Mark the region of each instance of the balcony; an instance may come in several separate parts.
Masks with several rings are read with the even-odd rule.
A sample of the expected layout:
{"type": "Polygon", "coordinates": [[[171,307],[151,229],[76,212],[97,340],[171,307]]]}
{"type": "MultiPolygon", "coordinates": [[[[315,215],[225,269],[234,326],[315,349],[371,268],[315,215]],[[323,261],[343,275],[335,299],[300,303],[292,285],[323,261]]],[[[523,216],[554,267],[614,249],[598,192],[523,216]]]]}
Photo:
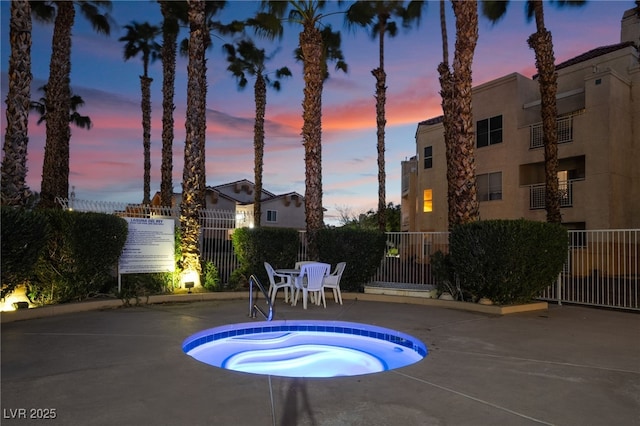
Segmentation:
{"type": "MultiPolygon", "coordinates": [[[[574,114],[557,119],[557,132],[558,144],[568,143],[573,141],[573,118],[575,114],[574,114]]],[[[541,122],[530,126],[530,144],[529,149],[535,149],[544,147],[543,138],[543,127],[541,122]]]]}
{"type": "MultiPolygon", "coordinates": [[[[529,205],[530,210],[545,209],[545,184],[529,185],[529,205]]],[[[575,180],[559,181],[559,191],[560,208],[573,207],[573,183],[579,180],[584,180],[582,179],[577,179],[575,180]]]]}

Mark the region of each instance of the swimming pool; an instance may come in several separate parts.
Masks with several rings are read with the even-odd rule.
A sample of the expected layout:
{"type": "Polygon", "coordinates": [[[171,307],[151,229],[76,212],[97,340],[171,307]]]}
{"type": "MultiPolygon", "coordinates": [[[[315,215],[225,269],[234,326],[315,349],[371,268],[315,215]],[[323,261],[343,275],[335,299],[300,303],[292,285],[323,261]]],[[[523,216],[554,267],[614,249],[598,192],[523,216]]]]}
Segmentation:
{"type": "Polygon", "coordinates": [[[377,326],[341,321],[284,320],[233,324],[201,331],[185,339],[182,346],[184,352],[199,361],[217,367],[249,373],[289,377],[330,377],[368,374],[400,368],[422,360],[428,353],[425,345],[416,338],[401,332],[377,326]]]}

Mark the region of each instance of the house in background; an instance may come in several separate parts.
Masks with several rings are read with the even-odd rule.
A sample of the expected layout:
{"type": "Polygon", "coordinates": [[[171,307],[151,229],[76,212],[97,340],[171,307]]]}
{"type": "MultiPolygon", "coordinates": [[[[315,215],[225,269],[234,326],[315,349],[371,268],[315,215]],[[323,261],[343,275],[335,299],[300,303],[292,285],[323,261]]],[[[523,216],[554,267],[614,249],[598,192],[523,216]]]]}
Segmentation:
{"type": "MultiPolygon", "coordinates": [[[[569,229],[617,229],[640,228],[640,66],[638,48],[640,41],[640,19],[632,8],[622,16],[621,43],[594,49],[557,65],[558,151],[559,164],[558,168],[562,221],[569,229]]],[[[475,159],[480,218],[485,219],[515,219],[546,220],[544,196],[544,154],[538,80],[513,73],[473,88],[472,100],[476,139],[475,159]]],[[[448,217],[446,163],[442,116],[418,123],[416,134],[416,154],[402,164],[401,231],[448,231],[448,217]]]]}
{"type": "MultiPolygon", "coordinates": [[[[205,209],[211,210],[230,211],[235,212],[236,222],[235,227],[253,227],[255,223],[253,215],[255,183],[242,178],[242,180],[215,186],[207,186],[205,196],[205,209]]],[[[261,226],[295,228],[303,231],[306,227],[305,216],[304,197],[296,192],[277,195],[263,189],[261,196],[261,206],[262,216],[260,222],[261,226]]],[[[181,193],[174,193],[172,202],[172,206],[179,206],[181,201],[181,193]]],[[[156,206],[160,205],[160,193],[156,192],[150,204],[156,206]]]]}

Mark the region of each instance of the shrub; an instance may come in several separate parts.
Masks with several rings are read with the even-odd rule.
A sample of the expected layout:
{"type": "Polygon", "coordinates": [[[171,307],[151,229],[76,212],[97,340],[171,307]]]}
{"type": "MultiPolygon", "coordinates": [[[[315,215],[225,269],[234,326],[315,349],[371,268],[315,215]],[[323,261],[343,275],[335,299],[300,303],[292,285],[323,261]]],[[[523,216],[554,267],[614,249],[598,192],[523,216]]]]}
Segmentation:
{"type": "Polygon", "coordinates": [[[201,267],[202,271],[201,282],[203,287],[210,291],[221,291],[220,283],[220,279],[218,271],[215,265],[210,261],[203,261],[201,267]]]}
{"type": "Polygon", "coordinates": [[[42,212],[46,216],[51,231],[49,235],[44,253],[37,262],[33,278],[29,284],[29,293],[35,303],[58,303],[84,299],[92,295],[106,290],[113,282],[114,270],[125,243],[127,234],[127,221],[111,214],[90,213],[56,210],[47,210],[42,212]]]}
{"type": "Polygon", "coordinates": [[[299,241],[298,230],[291,228],[279,228],[262,227],[258,228],[239,228],[234,231],[232,238],[235,253],[241,266],[230,276],[230,285],[235,286],[244,285],[252,274],[257,276],[263,286],[268,287],[269,280],[264,265],[265,261],[270,263],[275,269],[282,268],[291,268],[297,260],[299,241]]]}
{"type": "Polygon", "coordinates": [[[182,285],[180,280],[182,271],[179,266],[182,255],[181,240],[181,229],[179,225],[174,226],[174,251],[175,267],[174,272],[168,272],[162,273],[163,287],[163,291],[173,292],[182,285]]]}
{"type": "Polygon", "coordinates": [[[125,274],[121,275],[121,289],[118,295],[123,301],[124,305],[129,306],[131,299],[135,299],[135,304],[138,305],[141,297],[146,297],[147,301],[149,296],[153,294],[157,294],[162,292],[163,288],[166,288],[167,282],[167,278],[171,278],[171,273],[134,273],[132,274],[125,274]]]}
{"type": "Polygon", "coordinates": [[[2,287],[0,297],[4,298],[14,290],[16,286],[28,281],[32,275],[37,261],[44,250],[49,229],[46,217],[35,211],[2,206],[1,211],[1,250],[0,265],[2,287]]]}
{"type": "Polygon", "coordinates": [[[432,270],[432,274],[435,279],[438,293],[449,292],[453,298],[457,300],[462,298],[462,293],[460,288],[456,281],[454,268],[451,260],[451,256],[442,252],[440,249],[430,256],[430,263],[432,270]]]}
{"type": "Polygon", "coordinates": [[[319,231],[318,236],[319,257],[322,262],[329,263],[334,267],[337,263],[345,261],[347,264],[340,283],[341,288],[347,291],[361,291],[364,284],[368,283],[379,267],[385,252],[386,244],[386,234],[375,229],[341,228],[326,228],[319,231]]]}
{"type": "Polygon", "coordinates": [[[530,221],[522,220],[499,220],[481,221],[454,227],[450,235],[450,251],[452,264],[463,290],[469,292],[475,297],[486,297],[498,304],[520,303],[530,301],[553,282],[561,271],[566,258],[568,246],[568,233],[562,225],[530,221]]]}
{"type": "MultiPolygon", "coordinates": [[[[229,277],[229,281],[228,285],[230,289],[234,290],[238,290],[247,289],[249,286],[249,281],[250,273],[247,277],[247,272],[241,268],[233,270],[229,277]]],[[[264,281],[264,285],[267,285],[268,281],[264,281]]]]}

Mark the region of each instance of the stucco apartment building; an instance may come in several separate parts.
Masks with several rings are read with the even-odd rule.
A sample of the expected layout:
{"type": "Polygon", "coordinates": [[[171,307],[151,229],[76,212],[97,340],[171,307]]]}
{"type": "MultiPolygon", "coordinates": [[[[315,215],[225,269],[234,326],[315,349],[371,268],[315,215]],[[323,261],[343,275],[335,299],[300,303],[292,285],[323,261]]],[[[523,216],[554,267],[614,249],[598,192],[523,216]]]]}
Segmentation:
{"type": "MultiPolygon", "coordinates": [[[[625,12],[622,21],[620,43],[596,48],[557,65],[558,153],[562,221],[569,229],[617,229],[640,228],[640,64],[638,54],[640,39],[640,20],[633,9],[625,12]]],[[[481,219],[512,219],[521,218],[544,221],[544,154],[538,80],[514,72],[473,88],[473,110],[476,138],[476,176],[481,219]]],[[[416,155],[402,163],[402,231],[444,231],[448,230],[446,163],[442,116],[419,122],[416,133],[416,155]]]]}
{"type": "MultiPolygon", "coordinates": [[[[236,181],[214,186],[207,186],[205,193],[205,209],[234,212],[236,216],[234,227],[254,227],[253,207],[255,184],[249,180],[243,179],[236,181]]],[[[296,192],[291,192],[283,194],[275,194],[263,188],[261,196],[261,209],[262,213],[261,226],[294,228],[302,230],[306,228],[305,216],[304,197],[296,192]]],[[[173,193],[172,205],[177,206],[181,203],[182,193],[173,193]]],[[[151,205],[160,206],[160,195],[158,191],[151,201],[151,205]]]]}

